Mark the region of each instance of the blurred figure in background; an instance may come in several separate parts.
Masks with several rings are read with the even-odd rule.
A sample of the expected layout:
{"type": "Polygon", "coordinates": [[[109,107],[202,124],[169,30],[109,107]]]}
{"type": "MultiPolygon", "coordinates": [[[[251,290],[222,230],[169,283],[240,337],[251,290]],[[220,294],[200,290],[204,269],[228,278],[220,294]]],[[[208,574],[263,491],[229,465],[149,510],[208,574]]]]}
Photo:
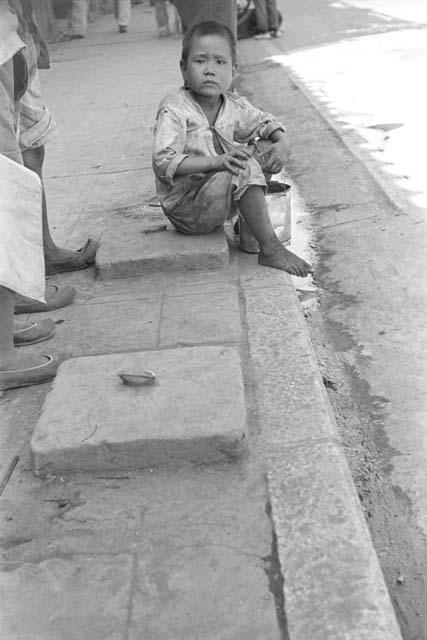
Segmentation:
{"type": "Polygon", "coordinates": [[[114,11],[115,15],[118,25],[118,29],[120,33],[126,33],[129,27],[131,16],[131,0],[114,0],[114,11]]]}
{"type": "Polygon", "coordinates": [[[199,22],[212,20],[224,24],[230,28],[235,37],[237,37],[237,11],[236,0],[174,0],[174,3],[178,10],[182,25],[182,30],[184,34],[189,27],[199,22]]]}
{"type": "Polygon", "coordinates": [[[280,37],[283,33],[280,28],[281,18],[277,6],[276,0],[254,0],[257,28],[257,32],[254,37],[257,39],[270,39],[273,37],[280,37]]]}
{"type": "Polygon", "coordinates": [[[172,20],[173,24],[172,30],[176,33],[181,33],[181,22],[176,7],[174,7],[172,3],[165,0],[154,0],[155,11],[158,33],[158,37],[165,37],[171,34],[169,9],[173,11],[173,18],[172,20]]]}
{"type": "MultiPolygon", "coordinates": [[[[88,17],[89,11],[89,5],[88,0],[72,0],[70,20],[71,31],[70,38],[73,39],[81,39],[85,37],[87,32],[88,17]]],[[[114,13],[118,26],[119,33],[126,33],[129,27],[131,15],[131,0],[114,0],[114,13]]]]}
{"type": "Polygon", "coordinates": [[[88,14],[89,9],[88,4],[88,0],[72,0],[71,7],[70,24],[71,30],[70,39],[80,39],[85,38],[87,30],[88,14]]]}

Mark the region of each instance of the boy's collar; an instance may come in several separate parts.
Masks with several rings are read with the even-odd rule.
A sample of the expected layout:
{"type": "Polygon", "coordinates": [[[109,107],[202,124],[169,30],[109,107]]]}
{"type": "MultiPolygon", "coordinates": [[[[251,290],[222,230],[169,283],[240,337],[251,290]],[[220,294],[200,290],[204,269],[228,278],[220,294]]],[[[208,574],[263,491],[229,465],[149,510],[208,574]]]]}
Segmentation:
{"type": "MultiPolygon", "coordinates": [[[[192,101],[193,102],[196,104],[198,104],[197,102],[192,95],[191,89],[189,88],[184,85],[179,89],[184,92],[185,92],[192,101]]],[[[228,92],[222,92],[220,95],[223,101],[225,100],[227,95],[230,92],[226,91],[228,92]]]]}

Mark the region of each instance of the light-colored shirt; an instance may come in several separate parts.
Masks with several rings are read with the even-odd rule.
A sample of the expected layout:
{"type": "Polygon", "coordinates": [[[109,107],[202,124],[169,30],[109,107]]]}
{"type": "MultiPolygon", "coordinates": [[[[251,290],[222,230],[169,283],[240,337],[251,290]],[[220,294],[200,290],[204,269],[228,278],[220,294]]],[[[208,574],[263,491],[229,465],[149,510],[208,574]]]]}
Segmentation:
{"type": "Polygon", "coordinates": [[[14,54],[25,46],[17,33],[18,27],[18,19],[16,13],[12,13],[8,0],[0,0],[0,65],[2,65],[12,58],[14,54]]]}
{"type": "Polygon", "coordinates": [[[271,114],[263,111],[254,106],[245,98],[229,92],[223,95],[223,101],[214,125],[210,125],[207,118],[199,104],[193,99],[189,90],[182,88],[175,94],[166,96],[159,105],[154,131],[153,166],[156,178],[157,192],[161,201],[166,198],[170,206],[181,197],[187,185],[192,183],[190,176],[175,176],[178,165],[188,156],[198,156],[203,157],[218,155],[214,145],[214,135],[225,152],[238,148],[239,146],[246,147],[249,142],[256,138],[268,139],[273,132],[279,129],[284,131],[285,127],[271,114]]]}

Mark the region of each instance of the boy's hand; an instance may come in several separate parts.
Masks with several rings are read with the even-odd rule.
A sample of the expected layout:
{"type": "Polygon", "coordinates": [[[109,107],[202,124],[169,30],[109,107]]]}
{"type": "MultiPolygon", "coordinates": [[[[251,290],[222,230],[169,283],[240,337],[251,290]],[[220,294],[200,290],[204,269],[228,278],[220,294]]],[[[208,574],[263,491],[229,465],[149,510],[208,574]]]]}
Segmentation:
{"type": "Polygon", "coordinates": [[[285,163],[287,156],[287,150],[286,141],[284,137],[282,138],[275,142],[274,142],[266,155],[263,166],[263,170],[269,173],[275,174],[281,171],[285,163]]]}
{"type": "Polygon", "coordinates": [[[218,171],[222,171],[226,170],[236,175],[238,174],[240,169],[244,169],[249,158],[251,154],[241,150],[236,149],[220,155],[216,157],[216,168],[218,171]]]}

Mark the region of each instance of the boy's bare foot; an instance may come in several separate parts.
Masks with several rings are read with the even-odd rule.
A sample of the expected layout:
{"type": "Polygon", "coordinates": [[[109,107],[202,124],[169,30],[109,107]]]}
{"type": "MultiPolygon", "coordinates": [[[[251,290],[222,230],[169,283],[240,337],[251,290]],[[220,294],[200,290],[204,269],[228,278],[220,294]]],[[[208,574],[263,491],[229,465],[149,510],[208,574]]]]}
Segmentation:
{"type": "Polygon", "coordinates": [[[313,269],[310,264],[287,249],[279,242],[267,251],[263,249],[258,255],[258,263],[261,265],[283,270],[293,275],[301,277],[306,277],[309,273],[313,273],[313,269]]]}

